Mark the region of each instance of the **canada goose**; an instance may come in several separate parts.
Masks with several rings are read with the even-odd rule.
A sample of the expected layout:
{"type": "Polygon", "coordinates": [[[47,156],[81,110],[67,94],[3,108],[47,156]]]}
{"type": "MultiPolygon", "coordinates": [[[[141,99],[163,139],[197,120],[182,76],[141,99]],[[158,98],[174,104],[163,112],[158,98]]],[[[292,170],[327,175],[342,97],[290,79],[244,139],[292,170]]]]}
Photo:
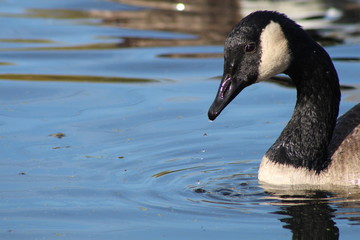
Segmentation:
{"type": "Polygon", "coordinates": [[[300,26],[283,14],[271,11],[257,11],[242,19],[229,34],[225,42],[224,53],[224,71],[220,86],[214,101],[209,109],[208,116],[210,120],[214,120],[221,112],[243,89],[252,84],[266,80],[280,73],[285,73],[294,81],[297,91],[297,100],[292,117],[276,141],[266,153],[262,160],[259,170],[258,178],[261,183],[280,185],[321,185],[325,184],[346,185],[360,185],[360,103],[354,107],[337,121],[340,99],[340,89],[337,73],[327,52],[308,35],[300,26]]]}

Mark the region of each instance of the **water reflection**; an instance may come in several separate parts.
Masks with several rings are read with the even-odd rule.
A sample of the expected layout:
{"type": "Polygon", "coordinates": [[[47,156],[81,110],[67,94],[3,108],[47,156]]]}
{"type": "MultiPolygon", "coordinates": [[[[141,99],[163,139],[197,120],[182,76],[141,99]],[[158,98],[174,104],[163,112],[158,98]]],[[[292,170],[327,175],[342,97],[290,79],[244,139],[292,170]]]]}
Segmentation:
{"type": "Polygon", "coordinates": [[[341,43],[346,39],[357,39],[359,35],[358,29],[359,25],[360,8],[358,4],[341,1],[304,1],[300,4],[296,1],[264,1],[230,0],[226,1],[208,0],[203,0],[183,1],[184,7],[180,12],[177,8],[180,1],[172,0],[151,1],[139,0],[118,0],[119,2],[135,6],[144,6],[148,8],[140,11],[115,12],[103,11],[91,11],[90,15],[103,19],[103,23],[127,28],[138,29],[167,31],[187,33],[195,35],[194,39],[161,39],[127,38],[122,45],[127,47],[138,46],[156,46],[160,45],[164,46],[183,45],[214,45],[223,44],[224,38],[232,27],[244,16],[253,11],[263,9],[280,11],[285,13],[305,27],[314,38],[326,45],[332,45],[341,43]],[[347,23],[347,28],[342,27],[342,23],[347,23]],[[352,27],[349,23],[353,23],[352,27]]]}
{"type": "Polygon", "coordinates": [[[73,82],[86,82],[109,83],[141,83],[160,82],[157,80],[150,79],[132,78],[119,77],[97,76],[90,76],[68,75],[48,75],[42,74],[44,75],[38,74],[0,74],[0,80],[11,80],[34,81],[60,81],[64,82],[68,81],[73,82]]]}
{"type": "Polygon", "coordinates": [[[332,240],[339,239],[339,229],[333,219],[335,216],[335,211],[329,204],[326,199],[328,194],[324,192],[317,192],[310,198],[303,198],[300,196],[285,196],[279,204],[283,204],[275,214],[281,215],[280,221],[284,223],[284,228],[291,230],[293,235],[292,239],[300,240],[317,239],[321,239],[332,240]]]}
{"type": "Polygon", "coordinates": [[[341,234],[341,231],[337,225],[335,219],[346,219],[354,224],[360,224],[360,212],[358,208],[360,204],[360,190],[356,188],[350,188],[348,189],[342,188],[332,192],[325,191],[309,190],[297,190],[265,188],[265,190],[270,195],[266,198],[277,200],[270,204],[279,206],[279,210],[272,213],[280,216],[279,220],[284,223],[283,227],[292,231],[293,239],[305,240],[308,239],[338,239],[341,234]]]}
{"type": "Polygon", "coordinates": [[[99,36],[91,43],[80,45],[62,46],[61,41],[54,41],[50,39],[0,39],[1,42],[7,42],[18,43],[22,41],[37,43],[47,43],[47,47],[37,48],[41,50],[50,50],[56,48],[52,45],[57,44],[56,49],[62,50],[85,49],[108,49],[130,47],[163,46],[214,45],[222,45],[225,38],[231,28],[244,16],[253,11],[262,9],[282,11],[305,27],[313,37],[325,45],[332,45],[344,42],[359,42],[360,5],[356,3],[351,3],[344,1],[319,0],[315,1],[305,0],[300,4],[296,1],[267,1],[229,0],[225,1],[209,0],[194,0],[190,1],[164,0],[157,1],[153,0],[116,0],[121,4],[119,8],[100,9],[85,8],[63,9],[59,8],[47,9],[34,7],[26,9],[25,13],[8,14],[2,13],[0,16],[15,17],[60,19],[75,20],[84,25],[107,25],[118,27],[122,29],[161,31],[163,35],[144,36],[144,34],[124,34],[118,33],[119,37],[111,36],[99,36]],[[174,34],[166,35],[169,31],[174,34]],[[174,35],[175,32],[183,34],[174,35]]]}
{"type": "Polygon", "coordinates": [[[117,12],[106,12],[96,11],[91,12],[92,16],[102,18],[104,23],[118,26],[126,28],[178,32],[186,33],[195,35],[192,39],[156,39],[128,38],[123,44],[123,46],[131,47],[136,46],[149,46],[200,45],[213,45],[222,44],[230,28],[241,18],[240,13],[240,1],[234,0],[223,1],[213,0],[200,0],[184,1],[184,7],[183,11],[178,11],[179,1],[175,0],[149,1],[139,0],[135,1],[131,0],[121,0],[120,2],[125,4],[149,7],[141,11],[117,12]]]}
{"type": "MultiPolygon", "coordinates": [[[[286,188],[277,188],[262,185],[261,187],[253,181],[253,177],[240,174],[219,177],[201,185],[192,188],[193,192],[202,196],[201,203],[222,208],[225,211],[230,209],[249,214],[251,207],[243,204],[248,201],[255,205],[264,206],[272,206],[276,208],[271,214],[274,214],[282,224],[283,228],[291,231],[292,235],[292,239],[298,240],[319,239],[339,239],[341,234],[341,223],[339,223],[339,219],[348,221],[346,224],[356,225],[360,225],[360,189],[354,188],[347,189],[343,188],[332,191],[308,190],[286,188]]],[[[256,214],[256,212],[251,213],[256,214]]]]}

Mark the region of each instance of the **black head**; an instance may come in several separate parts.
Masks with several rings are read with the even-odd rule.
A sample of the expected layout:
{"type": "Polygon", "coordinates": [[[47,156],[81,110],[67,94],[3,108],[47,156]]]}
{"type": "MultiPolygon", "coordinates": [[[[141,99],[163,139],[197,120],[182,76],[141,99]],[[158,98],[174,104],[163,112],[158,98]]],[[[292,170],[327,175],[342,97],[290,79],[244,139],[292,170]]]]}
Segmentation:
{"type": "Polygon", "coordinates": [[[224,71],[220,86],[215,99],[209,110],[208,115],[210,120],[214,120],[229,103],[246,87],[252,84],[268,79],[273,76],[283,72],[288,68],[292,59],[292,54],[290,49],[288,40],[284,32],[284,28],[300,28],[297,24],[282,14],[270,11],[257,11],[242,19],[229,34],[225,42],[224,53],[224,71]]]}

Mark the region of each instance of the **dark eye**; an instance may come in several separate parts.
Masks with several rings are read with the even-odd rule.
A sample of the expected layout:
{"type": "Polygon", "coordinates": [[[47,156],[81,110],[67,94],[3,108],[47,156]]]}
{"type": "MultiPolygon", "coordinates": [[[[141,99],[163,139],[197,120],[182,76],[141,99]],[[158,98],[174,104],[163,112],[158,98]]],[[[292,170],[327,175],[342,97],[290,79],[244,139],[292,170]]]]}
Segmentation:
{"type": "Polygon", "coordinates": [[[245,52],[253,52],[255,50],[256,46],[256,44],[254,43],[248,43],[250,44],[246,44],[245,47],[245,52]]]}

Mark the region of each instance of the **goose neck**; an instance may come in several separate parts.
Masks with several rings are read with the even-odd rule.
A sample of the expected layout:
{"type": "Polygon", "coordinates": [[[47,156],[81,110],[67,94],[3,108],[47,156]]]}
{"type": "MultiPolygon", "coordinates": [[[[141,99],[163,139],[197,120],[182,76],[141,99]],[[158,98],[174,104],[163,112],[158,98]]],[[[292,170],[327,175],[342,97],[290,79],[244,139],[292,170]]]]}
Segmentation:
{"type": "Polygon", "coordinates": [[[275,143],[268,151],[266,155],[269,159],[275,162],[291,165],[295,167],[303,167],[318,173],[327,168],[330,161],[328,157],[328,146],[331,140],[338,113],[340,98],[340,91],[337,74],[329,56],[321,47],[313,50],[306,56],[302,53],[302,58],[294,62],[287,72],[295,83],[297,91],[297,100],[293,115],[275,143]]]}

